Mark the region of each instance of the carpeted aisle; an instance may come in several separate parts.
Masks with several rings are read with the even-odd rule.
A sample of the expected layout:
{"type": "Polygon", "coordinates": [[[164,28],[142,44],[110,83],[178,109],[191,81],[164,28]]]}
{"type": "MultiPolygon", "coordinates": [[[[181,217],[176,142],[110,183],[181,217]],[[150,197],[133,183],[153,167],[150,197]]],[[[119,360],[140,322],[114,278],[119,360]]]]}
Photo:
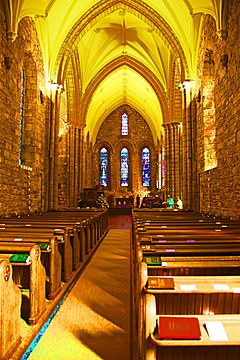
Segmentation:
{"type": "Polygon", "coordinates": [[[88,265],[76,283],[63,303],[35,348],[28,358],[32,360],[56,360],[89,360],[93,359],[116,360],[129,360],[130,358],[130,285],[130,231],[127,226],[126,229],[110,229],[107,235],[102,242],[88,265]]]}

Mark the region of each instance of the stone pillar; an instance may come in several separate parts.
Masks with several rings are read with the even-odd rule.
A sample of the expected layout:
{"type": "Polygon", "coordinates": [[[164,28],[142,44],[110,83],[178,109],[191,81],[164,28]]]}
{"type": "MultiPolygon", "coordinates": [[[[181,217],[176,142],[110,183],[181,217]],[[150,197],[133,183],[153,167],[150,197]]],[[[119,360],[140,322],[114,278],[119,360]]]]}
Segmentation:
{"type": "Polygon", "coordinates": [[[181,127],[180,123],[172,123],[164,125],[165,133],[165,191],[165,195],[171,194],[173,198],[177,195],[182,196],[182,158],[181,135],[181,127]]]}
{"type": "Polygon", "coordinates": [[[187,88],[183,87],[183,129],[182,127],[183,135],[183,143],[182,141],[183,147],[183,201],[185,209],[193,209],[193,201],[194,197],[193,190],[193,141],[193,118],[194,114],[192,110],[191,101],[192,94],[191,93],[191,87],[187,88]]]}
{"type": "Polygon", "coordinates": [[[62,90],[62,87],[57,84],[51,84],[50,95],[50,127],[49,132],[50,130],[49,143],[49,186],[48,197],[49,199],[48,204],[48,208],[55,211],[58,207],[58,161],[59,139],[59,118],[60,114],[59,110],[60,102],[60,98],[62,90]]]}
{"type": "Polygon", "coordinates": [[[182,174],[182,165],[181,146],[181,142],[180,123],[172,123],[172,129],[174,142],[173,145],[174,169],[173,186],[174,190],[173,191],[173,195],[174,197],[178,196],[182,197],[182,188],[181,184],[182,174]]]}
{"type": "Polygon", "coordinates": [[[165,153],[164,157],[165,173],[165,186],[164,190],[165,200],[166,198],[166,197],[170,191],[170,174],[171,170],[170,165],[170,156],[169,143],[170,139],[169,128],[169,124],[165,124],[164,127],[164,135],[165,153]]]}

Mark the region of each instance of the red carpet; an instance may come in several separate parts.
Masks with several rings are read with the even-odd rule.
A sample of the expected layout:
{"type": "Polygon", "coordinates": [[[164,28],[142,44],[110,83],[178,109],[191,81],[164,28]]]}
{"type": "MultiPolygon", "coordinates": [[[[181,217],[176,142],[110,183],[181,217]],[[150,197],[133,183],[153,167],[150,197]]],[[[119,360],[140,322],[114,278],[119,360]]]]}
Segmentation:
{"type": "Polygon", "coordinates": [[[111,215],[109,218],[109,225],[110,229],[115,229],[130,230],[132,225],[132,216],[130,215],[111,215]]]}

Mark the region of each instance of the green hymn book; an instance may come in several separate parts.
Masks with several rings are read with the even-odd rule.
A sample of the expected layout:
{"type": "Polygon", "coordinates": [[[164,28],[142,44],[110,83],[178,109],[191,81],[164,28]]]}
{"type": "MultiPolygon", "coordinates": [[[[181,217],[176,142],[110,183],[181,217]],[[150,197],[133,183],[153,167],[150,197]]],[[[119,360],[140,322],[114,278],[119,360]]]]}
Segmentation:
{"type": "Polygon", "coordinates": [[[41,243],[36,245],[40,245],[39,246],[41,250],[46,250],[44,251],[50,250],[50,244],[48,243],[41,243]]]}
{"type": "Polygon", "coordinates": [[[30,255],[28,254],[14,254],[10,257],[9,261],[12,263],[14,262],[21,263],[29,263],[30,261],[30,255]]]}
{"type": "Polygon", "coordinates": [[[143,257],[143,261],[147,263],[147,265],[155,265],[157,266],[162,265],[161,257],[155,256],[151,257],[143,257]]]}

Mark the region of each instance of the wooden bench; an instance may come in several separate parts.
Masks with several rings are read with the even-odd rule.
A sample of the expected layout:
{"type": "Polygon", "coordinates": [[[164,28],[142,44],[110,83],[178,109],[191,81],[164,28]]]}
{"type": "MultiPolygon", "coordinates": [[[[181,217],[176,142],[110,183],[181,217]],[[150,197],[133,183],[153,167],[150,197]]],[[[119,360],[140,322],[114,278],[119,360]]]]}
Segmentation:
{"type": "Polygon", "coordinates": [[[176,257],[171,256],[167,257],[161,257],[161,265],[156,265],[152,266],[147,264],[148,276],[202,276],[207,275],[215,276],[240,275],[240,256],[197,256],[193,258],[184,256],[185,257],[176,257]]]}
{"type": "MultiPolygon", "coordinates": [[[[190,360],[194,359],[203,360],[214,360],[218,359],[231,360],[238,360],[240,357],[240,315],[236,314],[232,315],[195,315],[199,322],[201,337],[199,340],[193,340],[185,339],[181,340],[177,339],[164,339],[160,340],[158,334],[159,329],[156,325],[161,315],[157,314],[154,305],[154,296],[147,293],[146,309],[145,340],[146,338],[145,357],[146,360],[160,359],[175,360],[190,360]],[[215,334],[217,339],[212,339],[208,332],[206,329],[206,325],[213,325],[213,323],[223,327],[226,338],[219,340],[221,338],[215,334]]],[[[181,318],[183,316],[176,316],[181,318]]]]}
{"type": "MultiPolygon", "coordinates": [[[[62,279],[65,283],[70,279],[73,269],[73,252],[70,240],[69,228],[64,227],[61,229],[44,227],[44,225],[40,228],[35,228],[34,226],[22,227],[17,227],[14,225],[10,226],[0,227],[0,241],[11,241],[15,242],[20,241],[26,241],[34,243],[50,243],[51,239],[53,238],[57,239],[58,246],[59,252],[62,257],[61,263],[62,269],[62,279]]],[[[58,268],[59,259],[56,259],[56,264],[58,268]]],[[[59,256],[56,257],[59,258],[59,256]]]]}
{"type": "Polygon", "coordinates": [[[158,314],[167,315],[189,315],[196,314],[200,315],[217,314],[236,314],[240,313],[240,276],[219,276],[217,279],[210,276],[195,276],[157,277],[158,278],[149,276],[145,288],[145,293],[149,293],[155,295],[156,305],[156,310],[158,314]],[[151,279],[155,281],[159,279],[161,283],[167,282],[167,285],[170,279],[174,284],[174,289],[164,289],[164,284],[162,289],[158,289],[150,288],[148,284],[150,283],[151,279]]]}
{"type": "Polygon", "coordinates": [[[61,278],[62,262],[62,258],[59,252],[59,246],[57,237],[53,236],[49,239],[44,239],[46,238],[40,239],[39,237],[36,241],[36,237],[29,237],[13,238],[7,235],[7,233],[4,237],[1,233],[0,236],[0,244],[8,245],[19,244],[19,243],[24,244],[32,244],[32,245],[36,244],[40,247],[41,251],[41,261],[46,271],[47,280],[46,285],[46,293],[48,299],[54,299],[61,290],[62,286],[61,278]]]}
{"type": "Polygon", "coordinates": [[[13,254],[29,254],[29,262],[11,262],[13,270],[13,282],[22,289],[22,317],[31,324],[35,324],[46,309],[46,272],[44,267],[41,262],[41,251],[39,245],[27,244],[17,244],[5,243],[7,244],[0,243],[0,258],[7,260],[9,260],[13,254]],[[24,289],[28,290],[23,292],[24,289]]]}
{"type": "Polygon", "coordinates": [[[21,292],[19,288],[15,285],[12,279],[12,266],[8,260],[0,259],[0,325],[0,359],[10,359],[13,352],[17,349],[21,342],[20,322],[21,300],[21,292]]]}
{"type": "MultiPolygon", "coordinates": [[[[12,228],[19,231],[26,228],[30,231],[30,229],[36,232],[41,229],[42,233],[48,233],[49,231],[53,231],[58,234],[62,234],[65,239],[63,243],[64,245],[63,253],[67,255],[63,257],[64,277],[64,281],[67,281],[71,275],[72,269],[76,270],[85,257],[88,255],[93,247],[91,244],[92,235],[91,220],[87,219],[81,221],[77,221],[74,219],[61,220],[57,219],[49,219],[32,217],[30,218],[24,218],[18,219],[16,223],[13,219],[5,221],[0,224],[0,231],[6,229],[12,228]]],[[[99,239],[95,239],[96,244],[99,239]]],[[[93,239],[92,242],[93,245],[93,239]]]]}
{"type": "Polygon", "coordinates": [[[227,235],[221,236],[203,236],[205,235],[189,236],[181,235],[171,236],[165,235],[167,236],[158,236],[160,237],[152,236],[141,236],[136,238],[136,240],[139,244],[144,245],[159,245],[163,243],[164,244],[190,244],[188,243],[210,244],[211,242],[215,243],[217,242],[221,244],[222,243],[236,244],[240,243],[240,236],[231,236],[227,235]]]}
{"type": "Polygon", "coordinates": [[[180,256],[181,257],[185,256],[189,257],[189,256],[193,257],[200,256],[229,256],[240,255],[240,245],[235,243],[231,244],[225,243],[212,242],[208,244],[190,243],[186,246],[185,244],[168,244],[166,243],[158,245],[148,245],[142,249],[144,256],[156,256],[160,257],[164,256],[165,257],[172,256],[176,257],[180,256]]]}

